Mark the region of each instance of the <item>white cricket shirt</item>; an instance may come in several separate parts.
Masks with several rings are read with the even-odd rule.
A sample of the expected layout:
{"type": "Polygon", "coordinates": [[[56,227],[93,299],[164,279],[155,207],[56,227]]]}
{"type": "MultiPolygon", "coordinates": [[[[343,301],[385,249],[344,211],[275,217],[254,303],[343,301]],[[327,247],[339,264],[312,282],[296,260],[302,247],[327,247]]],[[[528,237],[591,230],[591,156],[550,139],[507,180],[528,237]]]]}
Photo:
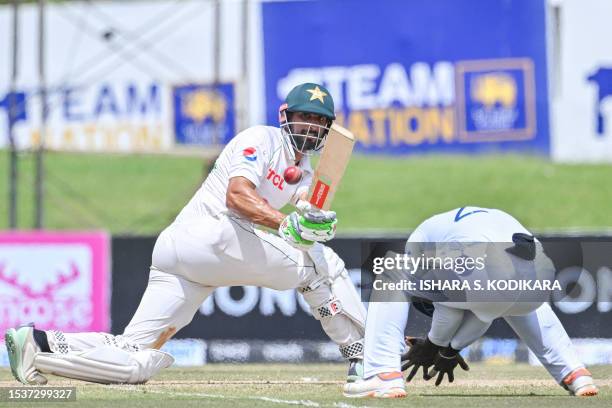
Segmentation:
{"type": "Polygon", "coordinates": [[[274,209],[279,209],[289,203],[295,204],[300,194],[308,190],[312,179],[313,171],[308,156],[303,157],[298,166],[303,171],[303,176],[300,182],[294,185],[288,184],[283,177],[284,170],[295,165],[295,161],[292,147],[282,134],[279,128],[268,126],[254,126],[239,133],[227,144],[216,161],[213,169],[197,192],[186,206],[182,210],[177,219],[206,215],[215,215],[228,212],[226,204],[226,194],[230,178],[241,176],[246,178],[254,184],[259,195],[269,203],[274,209]]]}
{"type": "Polygon", "coordinates": [[[528,230],[509,214],[497,209],[474,207],[459,208],[433,216],[419,225],[410,236],[409,242],[512,242],[512,234],[517,233],[531,234],[528,230]]]}

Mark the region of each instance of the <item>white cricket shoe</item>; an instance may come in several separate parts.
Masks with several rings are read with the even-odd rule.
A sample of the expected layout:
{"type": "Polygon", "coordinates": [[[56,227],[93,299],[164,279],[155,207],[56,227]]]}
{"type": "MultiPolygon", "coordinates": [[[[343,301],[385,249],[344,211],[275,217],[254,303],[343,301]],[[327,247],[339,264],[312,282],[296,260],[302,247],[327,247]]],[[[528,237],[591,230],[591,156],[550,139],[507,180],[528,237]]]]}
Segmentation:
{"type": "Polygon", "coordinates": [[[596,396],[598,393],[598,389],[594,383],[590,372],[585,368],[578,368],[565,377],[562,382],[562,386],[569,391],[570,395],[582,397],[596,396]]]}
{"type": "Polygon", "coordinates": [[[47,383],[47,379],[37,371],[34,365],[34,360],[37,353],[41,350],[35,341],[33,335],[34,326],[23,326],[16,329],[8,329],[5,335],[5,342],[8,353],[11,370],[15,379],[24,384],[37,385],[43,385],[47,383]]]}
{"type": "Polygon", "coordinates": [[[402,398],[406,396],[404,380],[401,372],[390,372],[386,373],[381,373],[367,379],[345,384],[343,391],[343,396],[351,398],[364,398],[368,397],[381,398],[402,398]]]}

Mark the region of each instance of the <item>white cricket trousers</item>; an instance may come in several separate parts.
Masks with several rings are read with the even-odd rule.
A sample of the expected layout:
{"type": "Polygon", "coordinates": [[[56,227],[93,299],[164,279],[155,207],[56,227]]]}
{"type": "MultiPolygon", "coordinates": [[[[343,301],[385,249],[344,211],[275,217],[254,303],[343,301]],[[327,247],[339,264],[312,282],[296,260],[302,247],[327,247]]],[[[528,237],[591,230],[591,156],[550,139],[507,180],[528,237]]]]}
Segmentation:
{"type": "MultiPolygon", "coordinates": [[[[549,304],[545,303],[534,311],[525,315],[503,317],[519,337],[529,348],[544,366],[553,378],[559,383],[571,372],[576,369],[584,366],[578,357],[569,337],[558,318],[552,310],[549,304]]],[[[370,302],[368,309],[366,324],[364,360],[364,379],[380,373],[401,371],[400,356],[404,349],[404,332],[407,322],[410,306],[409,302],[370,302]]]]}
{"type": "Polygon", "coordinates": [[[292,247],[280,238],[269,233],[253,229],[247,222],[223,216],[219,218],[203,217],[185,222],[176,222],[161,233],[156,243],[152,257],[152,264],[148,286],[136,312],[123,334],[127,339],[146,347],[154,343],[162,333],[171,328],[179,330],[190,322],[204,300],[219,286],[246,285],[258,286],[281,290],[307,286],[307,280],[314,272],[313,263],[305,253],[292,247]]]}
{"type": "MultiPolygon", "coordinates": [[[[291,246],[278,236],[255,229],[247,222],[226,216],[214,217],[203,216],[199,218],[177,221],[164,230],[157,239],[153,252],[148,285],[137,310],[122,336],[113,337],[103,333],[64,333],[71,349],[77,351],[119,341],[147,348],[157,345],[168,334],[179,330],[191,321],[201,304],[219,286],[250,285],[282,290],[307,287],[315,281],[324,279],[320,272],[325,268],[344,270],[344,264],[331,249],[322,245],[317,246],[321,256],[317,260],[316,269],[312,256],[291,246]]],[[[327,333],[337,344],[347,344],[363,337],[363,330],[351,324],[338,323],[342,318],[332,319],[335,323],[322,322],[327,333]]],[[[328,300],[331,292],[322,290],[309,292],[307,300],[313,307],[328,300]]]]}
{"type": "MultiPolygon", "coordinates": [[[[250,285],[282,290],[305,286],[317,276],[311,258],[301,251],[291,246],[275,235],[254,229],[249,223],[225,216],[215,217],[202,216],[198,218],[174,222],[160,234],[153,250],[152,263],[148,284],[137,310],[122,336],[124,341],[146,348],[151,347],[165,333],[170,329],[177,331],[189,324],[203,301],[219,286],[250,285]]],[[[64,333],[71,349],[76,351],[107,344],[109,336],[103,333],[64,333]]]]}

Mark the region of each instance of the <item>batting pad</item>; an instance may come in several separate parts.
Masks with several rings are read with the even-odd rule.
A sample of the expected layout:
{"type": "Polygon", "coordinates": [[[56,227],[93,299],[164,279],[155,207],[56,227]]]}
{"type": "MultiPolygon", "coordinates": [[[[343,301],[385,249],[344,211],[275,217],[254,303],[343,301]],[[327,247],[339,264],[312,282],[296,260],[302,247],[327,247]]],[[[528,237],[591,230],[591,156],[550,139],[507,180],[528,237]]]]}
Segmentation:
{"type": "Polygon", "coordinates": [[[339,345],[344,358],[361,358],[363,350],[362,342],[365,330],[365,318],[366,312],[359,296],[345,270],[340,276],[336,277],[331,284],[327,281],[314,289],[302,293],[305,301],[310,305],[314,317],[320,321],[323,329],[333,342],[339,345]]]}
{"type": "Polygon", "coordinates": [[[339,276],[333,280],[331,286],[331,291],[334,297],[341,300],[342,304],[343,312],[350,317],[356,325],[362,329],[362,336],[365,331],[365,323],[367,313],[359,295],[356,290],[354,285],[345,268],[339,276]]]}
{"type": "Polygon", "coordinates": [[[104,346],[78,353],[61,354],[55,353],[40,353],[35,357],[34,366],[42,373],[48,373],[69,378],[105,384],[120,383],[128,383],[133,384],[144,383],[162,369],[170,366],[174,361],[172,356],[164,352],[154,349],[150,349],[134,352],[128,352],[115,347],[104,346]]]}

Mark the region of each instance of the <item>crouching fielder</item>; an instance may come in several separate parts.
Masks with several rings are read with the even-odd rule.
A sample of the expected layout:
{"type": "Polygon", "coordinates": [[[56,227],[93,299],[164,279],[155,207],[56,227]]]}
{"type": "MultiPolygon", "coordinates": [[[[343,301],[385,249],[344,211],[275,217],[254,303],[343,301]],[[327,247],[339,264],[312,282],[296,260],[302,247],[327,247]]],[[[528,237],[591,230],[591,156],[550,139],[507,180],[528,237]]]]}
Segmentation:
{"type": "Polygon", "coordinates": [[[304,200],[312,178],[309,154],[320,149],[335,117],[332,98],[325,87],[307,83],[295,87],[288,95],[280,110],[280,128],[260,126],[250,128],[237,135],[223,150],[202,186],[172,224],[161,233],[154,247],[148,285],[136,313],[122,335],[102,333],[65,333],[58,331],[42,331],[28,326],[8,330],[5,337],[12,371],[16,379],[25,384],[45,384],[45,373],[100,383],[144,383],[160,370],[172,364],[174,358],[158,349],[177,331],[189,323],[204,300],[219,286],[252,285],[281,290],[297,288],[311,308],[313,315],[349,362],[349,381],[360,377],[365,319],[365,310],[341,260],[331,249],[320,243],[334,238],[337,222],[335,213],[313,209],[304,200]],[[299,167],[303,177],[290,184],[283,178],[284,171],[291,166],[299,167]],[[286,216],[278,210],[290,202],[298,210],[286,216]],[[257,225],[277,230],[279,235],[257,229],[257,225]]]}
{"type": "MultiPolygon", "coordinates": [[[[409,350],[405,353],[404,331],[407,323],[410,302],[371,302],[368,309],[365,340],[364,367],[364,380],[345,385],[344,392],[347,397],[404,397],[406,393],[402,371],[411,368],[406,380],[411,381],[421,367],[426,380],[436,377],[436,386],[441,383],[445,374],[451,383],[454,379],[454,370],[458,365],[465,370],[470,369],[458,352],[482,336],[496,318],[503,317],[519,337],[537,357],[554,379],[572,395],[581,396],[593,396],[598,392],[590,373],[579,359],[565,330],[548,304],[540,302],[441,302],[425,303],[413,301],[412,306],[432,316],[431,328],[425,339],[408,339],[409,350]]],[[[535,254],[519,253],[530,246],[521,246],[517,237],[533,243],[537,241],[515,218],[499,210],[474,207],[465,207],[434,216],[423,222],[410,236],[407,247],[417,243],[454,243],[519,242],[510,256],[512,263],[516,265],[529,259],[539,261],[535,254]]],[[[529,294],[518,293],[519,297],[529,294]]]]}

